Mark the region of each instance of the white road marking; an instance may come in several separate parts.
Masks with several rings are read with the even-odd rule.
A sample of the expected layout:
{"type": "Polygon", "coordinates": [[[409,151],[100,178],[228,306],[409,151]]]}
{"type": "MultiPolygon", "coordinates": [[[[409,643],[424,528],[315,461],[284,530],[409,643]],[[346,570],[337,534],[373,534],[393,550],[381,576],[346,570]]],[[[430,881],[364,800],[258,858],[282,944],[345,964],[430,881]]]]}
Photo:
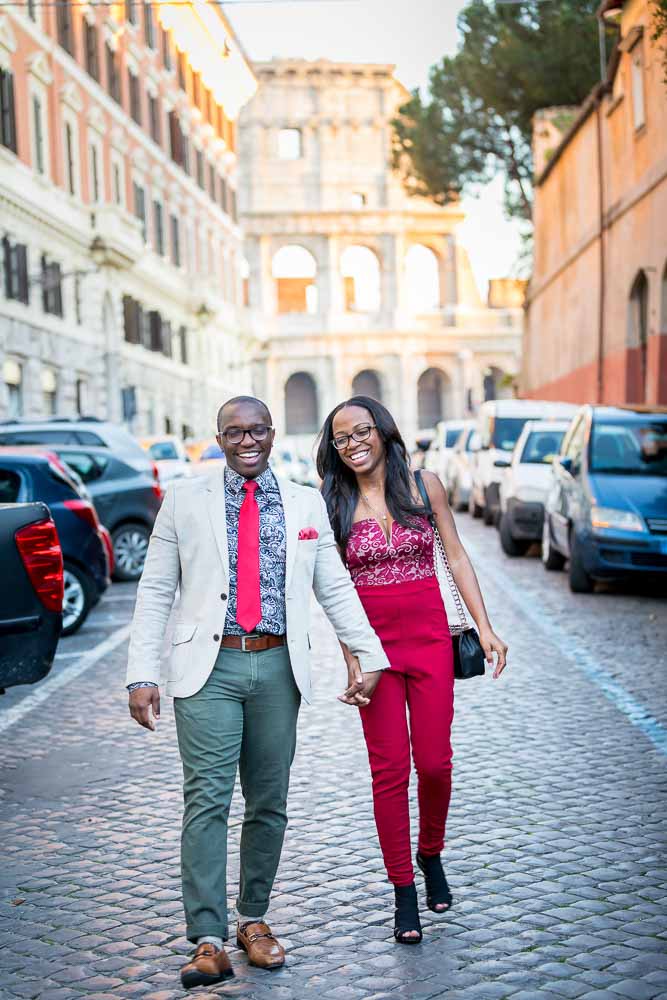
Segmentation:
{"type": "Polygon", "coordinates": [[[0,733],[5,731],[53,695],[54,692],[78,677],[93,666],[128,639],[131,625],[127,625],[104,640],[91,649],[82,653],[77,661],[40,683],[34,692],[30,694],[0,717],[0,733]]]}
{"type": "Polygon", "coordinates": [[[507,575],[502,575],[485,560],[480,549],[467,538],[463,538],[464,546],[476,565],[483,567],[483,572],[517,607],[521,615],[532,622],[558,649],[560,653],[578,668],[590,681],[594,683],[615,706],[631,723],[642,731],[660,753],[667,756],[667,729],[651,715],[648,709],[631,694],[608,672],[588,650],[569,634],[566,628],[545,617],[540,610],[527,601],[523,589],[510,580],[507,575]]]}

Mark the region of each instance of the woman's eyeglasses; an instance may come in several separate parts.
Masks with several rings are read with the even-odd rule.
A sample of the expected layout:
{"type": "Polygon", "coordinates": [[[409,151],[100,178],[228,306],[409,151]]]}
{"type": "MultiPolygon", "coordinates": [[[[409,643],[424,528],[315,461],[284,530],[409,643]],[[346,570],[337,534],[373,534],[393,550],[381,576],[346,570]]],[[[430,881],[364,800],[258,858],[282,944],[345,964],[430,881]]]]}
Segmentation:
{"type": "Polygon", "coordinates": [[[246,434],[249,434],[255,442],[260,442],[265,441],[270,431],[274,428],[267,425],[259,424],[247,429],[237,427],[233,427],[221,432],[221,436],[225,439],[228,444],[236,445],[242,442],[246,434]]]}
{"type": "Polygon", "coordinates": [[[351,440],[359,443],[369,438],[372,430],[377,426],[368,424],[359,426],[350,434],[344,434],[336,435],[332,440],[333,447],[339,451],[345,450],[351,440]]]}

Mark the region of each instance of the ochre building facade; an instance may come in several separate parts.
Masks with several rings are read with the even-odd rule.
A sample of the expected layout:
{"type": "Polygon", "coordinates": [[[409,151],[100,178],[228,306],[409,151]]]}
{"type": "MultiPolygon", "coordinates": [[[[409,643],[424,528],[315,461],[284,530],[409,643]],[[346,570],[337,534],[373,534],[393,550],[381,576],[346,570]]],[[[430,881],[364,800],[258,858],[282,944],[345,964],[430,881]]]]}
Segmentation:
{"type": "Polygon", "coordinates": [[[536,259],[528,296],[528,317],[521,382],[523,396],[584,402],[667,404],[667,94],[663,42],[653,40],[652,5],[643,0],[628,0],[624,3],[603,3],[598,16],[614,16],[614,9],[623,8],[617,19],[618,43],[610,58],[607,80],[595,88],[581,109],[551,109],[536,116],[534,146],[536,170],[534,217],[536,259]]]}
{"type": "Polygon", "coordinates": [[[255,349],[253,385],[268,400],[279,435],[308,447],[330,408],[356,391],[378,397],[390,407],[409,442],[442,419],[470,414],[485,396],[510,393],[519,368],[523,313],[515,284],[494,286],[492,309],[481,300],[465,253],[455,235],[464,215],[458,205],[442,207],[423,199],[409,197],[391,166],[392,119],[408,95],[388,65],[278,60],[253,66],[260,86],[241,114],[239,150],[240,174],[239,201],[248,265],[247,287],[255,349]]]}

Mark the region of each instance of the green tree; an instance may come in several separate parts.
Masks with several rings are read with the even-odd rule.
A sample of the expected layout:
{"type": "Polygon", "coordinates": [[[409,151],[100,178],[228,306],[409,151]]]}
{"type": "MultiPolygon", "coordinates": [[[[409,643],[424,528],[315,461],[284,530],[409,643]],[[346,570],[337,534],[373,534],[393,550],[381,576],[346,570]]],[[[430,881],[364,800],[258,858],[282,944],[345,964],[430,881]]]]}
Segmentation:
{"type": "Polygon", "coordinates": [[[517,4],[472,0],[459,16],[460,46],[457,53],[431,68],[429,94],[424,100],[417,89],[394,123],[394,163],[402,173],[408,190],[445,204],[476,184],[487,182],[501,170],[504,174],[507,212],[513,216],[529,220],[531,211],[531,121],[536,110],[551,106],[580,104],[599,78],[598,24],[595,13],[599,0],[526,0],[517,4]]]}
{"type": "MultiPolygon", "coordinates": [[[[652,6],[653,22],[653,31],[652,36],[653,40],[658,42],[667,37],[667,0],[653,0],[652,6]]],[[[667,84],[667,45],[663,45],[662,52],[663,67],[665,71],[665,81],[667,84]]]]}

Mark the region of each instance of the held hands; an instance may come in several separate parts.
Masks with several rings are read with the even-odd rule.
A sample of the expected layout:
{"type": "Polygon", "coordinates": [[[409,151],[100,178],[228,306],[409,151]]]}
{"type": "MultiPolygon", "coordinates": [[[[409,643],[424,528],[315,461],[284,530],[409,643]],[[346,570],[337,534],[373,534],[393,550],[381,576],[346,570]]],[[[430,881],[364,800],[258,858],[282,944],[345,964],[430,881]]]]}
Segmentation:
{"type": "Polygon", "coordinates": [[[494,633],[492,629],[489,627],[479,632],[480,642],[483,648],[489,668],[493,668],[493,678],[497,679],[505,668],[507,659],[508,645],[494,633]],[[498,656],[494,666],[494,652],[498,656]]]}
{"type": "Polygon", "coordinates": [[[362,672],[357,658],[353,658],[348,664],[348,687],[342,695],[338,696],[338,700],[345,704],[361,707],[368,705],[375,689],[382,675],[382,671],[362,672]]]}
{"type": "Polygon", "coordinates": [[[137,723],[150,730],[154,731],[160,714],[160,699],[158,686],[137,688],[129,693],[129,705],[130,713],[137,723]]]}

